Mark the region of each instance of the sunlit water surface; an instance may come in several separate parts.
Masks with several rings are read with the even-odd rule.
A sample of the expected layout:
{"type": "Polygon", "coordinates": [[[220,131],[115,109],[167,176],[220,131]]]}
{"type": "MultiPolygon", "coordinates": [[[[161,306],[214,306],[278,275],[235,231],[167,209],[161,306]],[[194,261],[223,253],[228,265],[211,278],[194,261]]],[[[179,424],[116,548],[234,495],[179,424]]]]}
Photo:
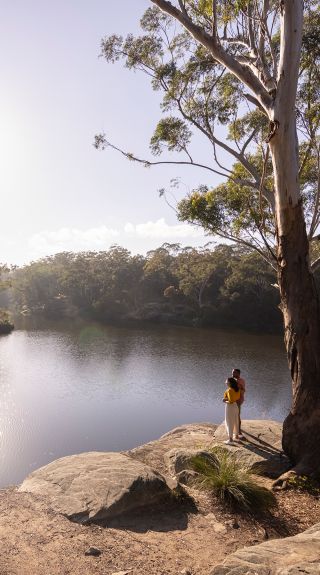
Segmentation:
{"type": "Polygon", "coordinates": [[[251,335],[240,332],[169,327],[120,328],[92,325],[65,328],[61,326],[38,330],[16,330],[11,335],[0,337],[0,486],[18,483],[33,470],[61,456],[87,451],[112,451],[125,450],[159,437],[163,433],[183,423],[206,421],[216,423],[222,422],[224,409],[222,401],[225,379],[234,367],[240,367],[247,382],[247,391],[243,417],[282,420],[288,411],[290,403],[290,383],[282,337],[251,335]]]}

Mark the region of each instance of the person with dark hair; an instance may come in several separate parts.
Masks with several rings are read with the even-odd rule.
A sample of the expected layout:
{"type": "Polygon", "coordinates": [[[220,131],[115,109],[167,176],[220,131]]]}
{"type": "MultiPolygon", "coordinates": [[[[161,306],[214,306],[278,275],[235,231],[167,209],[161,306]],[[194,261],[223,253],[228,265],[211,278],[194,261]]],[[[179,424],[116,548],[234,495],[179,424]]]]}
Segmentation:
{"type": "Polygon", "coordinates": [[[224,442],[227,444],[233,444],[233,436],[234,434],[237,440],[239,432],[239,410],[237,402],[240,398],[240,390],[237,383],[236,379],[230,376],[226,381],[227,389],[224,394],[223,402],[225,403],[225,422],[226,428],[228,435],[228,439],[224,442]]]}
{"type": "Polygon", "coordinates": [[[237,403],[238,404],[239,412],[239,432],[238,439],[245,439],[244,435],[242,434],[241,425],[241,407],[244,401],[244,396],[246,389],[246,385],[245,381],[240,375],[240,369],[236,368],[232,370],[232,376],[237,382],[238,386],[240,390],[240,398],[237,403]]]}

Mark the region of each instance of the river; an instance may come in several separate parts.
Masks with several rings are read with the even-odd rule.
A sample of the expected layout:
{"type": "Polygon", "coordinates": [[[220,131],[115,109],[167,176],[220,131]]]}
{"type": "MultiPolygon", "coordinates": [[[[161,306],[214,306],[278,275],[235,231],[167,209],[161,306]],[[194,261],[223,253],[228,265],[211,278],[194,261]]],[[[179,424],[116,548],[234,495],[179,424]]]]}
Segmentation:
{"type": "Polygon", "coordinates": [[[243,418],[268,418],[282,420],[288,412],[290,404],[290,381],[283,341],[279,336],[248,334],[240,332],[178,327],[143,327],[139,328],[103,327],[94,324],[71,326],[59,325],[37,329],[17,329],[11,335],[0,337],[0,486],[19,483],[33,470],[61,456],[87,451],[112,451],[125,450],[154,439],[171,429],[185,423],[205,421],[216,423],[222,422],[224,409],[222,398],[225,387],[224,381],[234,367],[239,367],[247,383],[246,401],[243,410],[243,418]]]}

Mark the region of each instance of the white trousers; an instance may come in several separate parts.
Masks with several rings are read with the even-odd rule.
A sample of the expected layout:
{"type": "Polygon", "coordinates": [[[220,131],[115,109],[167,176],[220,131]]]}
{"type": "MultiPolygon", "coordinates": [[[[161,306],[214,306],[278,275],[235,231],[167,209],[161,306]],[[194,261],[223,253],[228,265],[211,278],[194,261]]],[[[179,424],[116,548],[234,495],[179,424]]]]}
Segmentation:
{"type": "Polygon", "coordinates": [[[236,402],[232,403],[225,403],[225,424],[229,439],[232,438],[234,433],[235,435],[239,434],[239,410],[238,406],[236,402]]]}

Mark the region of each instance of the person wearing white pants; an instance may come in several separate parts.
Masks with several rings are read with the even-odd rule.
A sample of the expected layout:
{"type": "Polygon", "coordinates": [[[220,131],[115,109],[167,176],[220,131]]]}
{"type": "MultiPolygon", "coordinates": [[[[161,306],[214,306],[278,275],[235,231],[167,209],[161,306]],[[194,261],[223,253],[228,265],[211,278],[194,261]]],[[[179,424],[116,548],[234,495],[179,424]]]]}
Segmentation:
{"type": "Polygon", "coordinates": [[[224,442],[227,444],[233,444],[233,434],[237,440],[238,439],[239,433],[239,409],[237,403],[240,398],[240,390],[238,386],[235,378],[230,377],[226,380],[226,384],[228,387],[224,394],[223,402],[225,403],[225,424],[228,435],[228,439],[224,442]]]}

